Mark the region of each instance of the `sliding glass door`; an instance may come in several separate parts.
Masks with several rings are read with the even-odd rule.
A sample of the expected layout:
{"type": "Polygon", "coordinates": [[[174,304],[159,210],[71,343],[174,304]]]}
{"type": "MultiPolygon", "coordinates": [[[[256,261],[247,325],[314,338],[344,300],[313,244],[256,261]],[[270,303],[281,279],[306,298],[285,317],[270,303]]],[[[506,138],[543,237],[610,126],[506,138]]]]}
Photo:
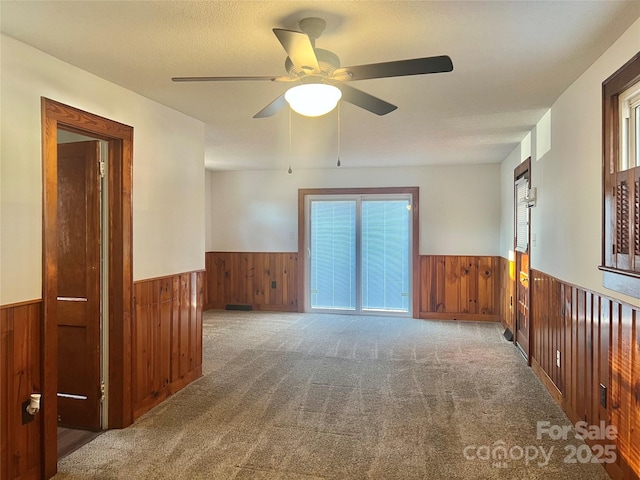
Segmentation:
{"type": "Polygon", "coordinates": [[[312,311],[340,311],[346,313],[380,313],[411,314],[411,195],[317,195],[306,197],[306,250],[307,254],[306,309],[312,311]]]}
{"type": "Polygon", "coordinates": [[[309,237],[312,243],[308,248],[310,264],[310,295],[311,309],[333,309],[354,311],[357,305],[356,250],[356,202],[352,200],[312,200],[310,204],[311,233],[309,237]]]}

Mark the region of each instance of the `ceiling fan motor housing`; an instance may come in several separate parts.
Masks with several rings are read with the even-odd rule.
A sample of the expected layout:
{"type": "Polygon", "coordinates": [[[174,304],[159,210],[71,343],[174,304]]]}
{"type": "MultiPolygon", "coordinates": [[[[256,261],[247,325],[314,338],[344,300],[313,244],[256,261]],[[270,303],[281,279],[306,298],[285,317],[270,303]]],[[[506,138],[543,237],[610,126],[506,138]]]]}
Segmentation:
{"type": "MultiPolygon", "coordinates": [[[[323,76],[331,76],[336,69],[340,68],[340,58],[334,53],[324,49],[316,48],[315,51],[318,62],[323,76]]],[[[292,77],[302,77],[310,73],[299,67],[295,66],[289,57],[287,57],[285,63],[285,68],[292,77]]]]}

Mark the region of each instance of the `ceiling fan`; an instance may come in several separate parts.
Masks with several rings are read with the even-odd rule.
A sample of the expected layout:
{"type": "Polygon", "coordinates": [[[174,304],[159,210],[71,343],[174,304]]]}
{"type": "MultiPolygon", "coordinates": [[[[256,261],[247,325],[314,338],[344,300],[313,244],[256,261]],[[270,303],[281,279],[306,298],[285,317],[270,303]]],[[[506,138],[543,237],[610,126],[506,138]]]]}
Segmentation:
{"type": "MultiPolygon", "coordinates": [[[[273,32],[284,48],[288,56],[284,64],[289,76],[239,76],[217,77],[173,77],[173,82],[225,81],[270,81],[294,83],[301,85],[329,85],[338,88],[337,96],[348,102],[378,115],[386,115],[398,107],[349,85],[346,82],[369,79],[449,72],[453,70],[453,65],[449,56],[444,55],[346,67],[340,67],[339,57],[333,52],[315,47],[315,40],[320,37],[326,26],[326,22],[322,18],[310,17],[299,21],[300,31],[274,28],[273,32]]],[[[293,89],[291,88],[256,114],[253,118],[263,118],[272,116],[291,102],[291,98],[286,98],[293,89]]]]}

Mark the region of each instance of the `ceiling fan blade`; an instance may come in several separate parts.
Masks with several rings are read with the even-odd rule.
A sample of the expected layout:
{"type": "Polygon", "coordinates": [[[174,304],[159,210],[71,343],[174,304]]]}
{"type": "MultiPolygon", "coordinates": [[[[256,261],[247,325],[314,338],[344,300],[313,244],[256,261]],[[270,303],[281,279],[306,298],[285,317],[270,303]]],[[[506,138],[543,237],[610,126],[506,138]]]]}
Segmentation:
{"type": "Polygon", "coordinates": [[[296,31],[275,28],[272,30],[284,48],[288,55],[294,65],[308,73],[321,71],[320,69],[314,48],[310,39],[307,34],[296,31]]]}
{"type": "Polygon", "coordinates": [[[275,114],[287,105],[287,102],[285,98],[284,94],[282,94],[256,114],[255,114],[253,118],[264,118],[272,116],[275,114]]]}
{"type": "Polygon", "coordinates": [[[333,78],[342,81],[348,81],[413,75],[448,72],[453,71],[453,65],[449,56],[440,56],[420,58],[355,66],[339,68],[334,73],[333,78]]]}
{"type": "Polygon", "coordinates": [[[362,91],[347,85],[337,83],[336,85],[342,92],[342,100],[346,101],[362,108],[378,115],[385,115],[397,109],[398,107],[387,102],[362,91]]]}
{"type": "Polygon", "coordinates": [[[170,80],[174,82],[204,82],[227,81],[279,81],[283,82],[290,81],[296,81],[298,78],[270,76],[227,76],[223,77],[174,77],[170,80]]]}

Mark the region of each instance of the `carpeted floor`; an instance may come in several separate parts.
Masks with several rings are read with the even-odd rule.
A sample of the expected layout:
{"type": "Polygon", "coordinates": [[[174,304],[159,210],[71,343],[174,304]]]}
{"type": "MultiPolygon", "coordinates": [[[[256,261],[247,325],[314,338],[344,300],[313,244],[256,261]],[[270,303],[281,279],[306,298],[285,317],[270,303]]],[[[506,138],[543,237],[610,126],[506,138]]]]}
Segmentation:
{"type": "Polygon", "coordinates": [[[547,434],[537,438],[537,422],[549,422],[549,426],[571,424],[512,344],[503,339],[500,324],[486,323],[425,321],[406,318],[274,313],[209,311],[204,314],[204,376],[136,421],[127,429],[109,431],[59,462],[58,480],[95,478],[106,479],[444,479],[608,479],[601,465],[588,462],[580,443],[571,432],[567,440],[551,440],[547,434]],[[572,449],[583,454],[571,457],[572,449]]]}

